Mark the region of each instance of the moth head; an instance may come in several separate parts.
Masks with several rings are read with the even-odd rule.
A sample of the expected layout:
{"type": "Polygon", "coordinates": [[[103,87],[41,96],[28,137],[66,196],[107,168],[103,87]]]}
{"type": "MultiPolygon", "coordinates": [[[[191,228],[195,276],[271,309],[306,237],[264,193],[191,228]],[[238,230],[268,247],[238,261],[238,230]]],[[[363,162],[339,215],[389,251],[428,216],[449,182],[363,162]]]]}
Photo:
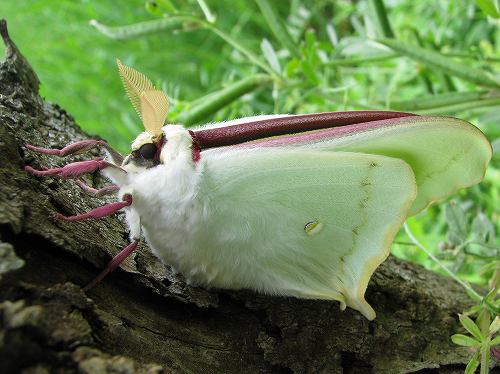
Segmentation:
{"type": "Polygon", "coordinates": [[[162,163],[160,155],[163,147],[166,141],[165,137],[162,135],[154,137],[150,132],[144,131],[132,142],[131,153],[123,159],[122,167],[131,172],[137,172],[154,167],[162,163]]]}
{"type": "Polygon", "coordinates": [[[118,70],[127,95],[136,111],[141,119],[145,129],[132,143],[132,153],[124,159],[122,166],[130,171],[138,171],[150,168],[160,164],[160,153],[162,148],[166,141],[162,128],[164,126],[168,111],[169,104],[167,95],[163,91],[156,89],[150,80],[143,74],[130,67],[124,65],[117,59],[118,70]]]}

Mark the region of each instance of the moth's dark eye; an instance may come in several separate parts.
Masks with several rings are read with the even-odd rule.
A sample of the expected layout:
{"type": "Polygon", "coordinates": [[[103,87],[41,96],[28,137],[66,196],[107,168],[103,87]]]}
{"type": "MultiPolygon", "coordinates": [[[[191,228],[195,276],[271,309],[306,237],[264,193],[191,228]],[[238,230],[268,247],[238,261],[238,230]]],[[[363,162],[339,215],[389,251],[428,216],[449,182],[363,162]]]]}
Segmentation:
{"type": "Polygon", "coordinates": [[[141,156],[145,159],[153,159],[155,155],[157,150],[156,145],[155,145],[151,143],[150,143],[142,145],[139,149],[139,152],[141,156]]]}

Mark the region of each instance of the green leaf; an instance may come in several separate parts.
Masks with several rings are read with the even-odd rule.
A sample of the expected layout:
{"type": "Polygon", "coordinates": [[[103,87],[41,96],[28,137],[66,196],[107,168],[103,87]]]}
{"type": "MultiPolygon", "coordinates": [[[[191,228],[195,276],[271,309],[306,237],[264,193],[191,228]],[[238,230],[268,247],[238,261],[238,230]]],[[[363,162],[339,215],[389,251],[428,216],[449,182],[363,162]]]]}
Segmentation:
{"type": "Polygon", "coordinates": [[[317,53],[317,45],[316,36],[313,30],[307,30],[305,37],[305,42],[303,47],[304,57],[300,62],[301,62],[302,71],[309,81],[314,85],[318,85],[320,81],[318,76],[319,72],[316,68],[319,63],[319,59],[317,53]]]}
{"type": "Polygon", "coordinates": [[[278,58],[274,49],[269,41],[265,38],[262,41],[260,46],[264,56],[269,64],[277,73],[281,74],[282,69],[278,58]]]}
{"type": "Polygon", "coordinates": [[[319,81],[314,68],[308,60],[301,60],[300,63],[302,70],[302,71],[307,78],[309,82],[310,82],[314,85],[318,85],[319,81]]]}
{"type": "Polygon", "coordinates": [[[285,48],[289,51],[291,55],[297,58],[300,58],[300,52],[281,18],[277,16],[273,9],[267,0],[256,0],[256,4],[257,3],[272,32],[276,38],[282,45],[285,48]]]}
{"type": "Polygon", "coordinates": [[[459,245],[465,242],[467,238],[468,234],[467,225],[466,213],[460,205],[453,201],[446,206],[445,210],[445,214],[447,222],[449,229],[448,236],[451,243],[455,245],[459,245]]]}
{"type": "Polygon", "coordinates": [[[339,39],[336,31],[334,27],[329,22],[326,26],[326,32],[330,42],[334,48],[338,46],[339,42],[339,39]]]}
{"type": "Polygon", "coordinates": [[[497,333],[500,329],[500,317],[498,316],[497,315],[490,325],[489,329],[489,333],[492,334],[493,334],[497,333]]]}
{"type": "Polygon", "coordinates": [[[476,370],[480,363],[479,359],[480,353],[479,349],[478,351],[475,352],[475,353],[471,360],[466,367],[464,374],[473,374],[476,370]]]}
{"type": "Polygon", "coordinates": [[[205,26],[221,38],[248,58],[249,61],[260,67],[265,71],[272,75],[276,76],[276,72],[270,67],[266,64],[252,51],[246,47],[237,40],[225,32],[218,28],[213,25],[205,24],[205,26]]]}
{"type": "Polygon", "coordinates": [[[178,12],[177,9],[173,3],[169,0],[153,0],[168,13],[170,13],[174,14],[178,12]]]}
{"type": "Polygon", "coordinates": [[[401,56],[398,54],[394,53],[390,52],[392,53],[387,53],[379,54],[372,56],[349,57],[349,56],[342,58],[336,59],[332,59],[326,62],[325,61],[325,65],[332,66],[355,65],[363,64],[367,64],[394,59],[401,56]]]}
{"type": "Polygon", "coordinates": [[[468,315],[477,313],[481,311],[482,310],[482,306],[480,305],[474,305],[474,306],[468,309],[465,313],[468,314],[468,315]]]}
{"type": "Polygon", "coordinates": [[[226,87],[214,93],[208,95],[203,98],[196,101],[198,104],[175,119],[178,122],[187,125],[191,125],[197,123],[237,99],[243,95],[253,91],[261,86],[272,82],[272,78],[268,75],[258,74],[245,78],[226,87]]]}
{"type": "Polygon", "coordinates": [[[472,337],[461,334],[455,334],[451,336],[451,338],[452,342],[457,345],[471,347],[479,346],[481,343],[472,337]]]}
{"type": "Polygon", "coordinates": [[[412,45],[393,39],[379,39],[378,42],[385,45],[394,51],[402,54],[416,61],[428,66],[479,85],[493,87],[499,87],[500,83],[494,76],[483,70],[466,65],[460,63],[451,58],[443,56],[441,53],[414,45],[412,45]]]}
{"type": "Polygon", "coordinates": [[[490,346],[493,347],[497,345],[500,345],[500,335],[496,337],[490,341],[490,346]]]}
{"type": "Polygon", "coordinates": [[[163,31],[184,28],[188,23],[191,27],[195,25],[199,27],[203,26],[202,21],[193,17],[181,16],[174,16],[151,21],[141,22],[129,25],[112,27],[102,24],[95,20],[90,20],[90,25],[96,28],[102,34],[112,39],[119,40],[125,40],[163,31]]]}
{"type": "Polygon", "coordinates": [[[463,314],[459,314],[459,318],[461,323],[466,330],[474,336],[478,341],[482,341],[484,339],[480,330],[480,329],[472,319],[467,316],[463,314]]]}
{"type": "Polygon", "coordinates": [[[486,244],[495,244],[495,230],[493,225],[486,215],[480,211],[477,215],[472,222],[471,229],[472,227],[472,232],[476,238],[478,242],[486,244]]]}
{"type": "Polygon", "coordinates": [[[496,18],[500,18],[500,13],[499,4],[497,0],[476,0],[476,3],[478,6],[482,11],[484,13],[489,16],[496,18]]]}
{"type": "Polygon", "coordinates": [[[148,0],[145,5],[146,11],[148,11],[150,14],[160,17],[164,16],[162,11],[158,6],[156,2],[154,1],[148,0]]]}

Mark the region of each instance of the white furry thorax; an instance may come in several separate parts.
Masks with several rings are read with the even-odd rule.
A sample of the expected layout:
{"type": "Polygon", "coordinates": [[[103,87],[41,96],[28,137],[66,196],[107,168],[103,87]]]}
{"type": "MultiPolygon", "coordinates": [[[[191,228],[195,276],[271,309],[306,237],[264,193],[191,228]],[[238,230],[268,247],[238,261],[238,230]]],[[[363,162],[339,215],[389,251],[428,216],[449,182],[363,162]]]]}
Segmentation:
{"type": "MultiPolygon", "coordinates": [[[[186,243],[190,242],[189,236],[200,224],[204,209],[204,203],[197,198],[200,178],[203,167],[203,163],[195,163],[192,159],[192,138],[188,131],[179,125],[167,125],[162,130],[165,136],[166,141],[160,153],[160,164],[152,168],[139,170],[133,167],[123,166],[128,173],[124,180],[118,181],[111,176],[121,186],[118,195],[120,199],[126,194],[130,194],[133,198],[133,204],[125,210],[131,238],[139,238],[141,230],[153,252],[165,262],[180,270],[184,268],[183,259],[186,254],[184,250],[186,243]]],[[[140,135],[137,140],[145,138],[140,135]]]]}

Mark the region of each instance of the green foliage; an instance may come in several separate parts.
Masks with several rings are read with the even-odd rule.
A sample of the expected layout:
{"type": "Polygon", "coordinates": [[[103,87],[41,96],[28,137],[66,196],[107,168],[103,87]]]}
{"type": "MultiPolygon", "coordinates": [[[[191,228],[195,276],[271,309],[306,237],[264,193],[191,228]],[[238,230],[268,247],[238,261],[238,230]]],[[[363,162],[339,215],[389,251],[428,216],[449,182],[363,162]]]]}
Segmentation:
{"type": "Polygon", "coordinates": [[[133,0],[119,4],[111,0],[60,2],[45,0],[26,0],[22,2],[0,2],[0,14],[7,18],[12,36],[40,75],[43,95],[67,109],[87,131],[101,135],[122,150],[128,150],[128,144],[141,129],[140,123],[126,99],[116,72],[115,58],[142,71],[167,92],[171,99],[170,120],[191,124],[225,120],[263,113],[296,113],[364,109],[387,109],[430,114],[447,114],[471,121],[482,129],[492,142],[495,155],[483,183],[458,194],[448,201],[436,205],[406,223],[410,236],[401,231],[392,251],[395,255],[447,274],[461,282],[478,304],[468,314],[478,314],[476,322],[464,315],[459,319],[472,336],[456,334],[452,338],[456,344],[477,348],[466,371],[473,373],[480,364],[484,368],[489,356],[485,347],[498,345],[498,339],[483,321],[495,320],[490,325],[498,326],[500,275],[499,223],[500,190],[500,80],[498,72],[500,61],[499,2],[495,0],[441,1],[437,2],[364,0],[360,1],[292,0],[285,2],[230,0],[217,1],[133,0]],[[476,283],[485,290],[476,292],[468,283],[476,283]]]}
{"type": "Polygon", "coordinates": [[[500,5],[498,0],[476,0],[477,5],[478,5],[483,12],[487,15],[496,18],[500,18],[500,5]]]}
{"type": "Polygon", "coordinates": [[[453,61],[453,58],[444,56],[439,52],[423,48],[419,46],[410,44],[393,39],[378,39],[379,42],[389,47],[395,52],[399,53],[436,70],[439,70],[452,76],[455,76],[471,82],[481,86],[488,86],[498,88],[500,84],[489,72],[473,67],[466,67],[461,63],[453,61]]]}
{"type": "Polygon", "coordinates": [[[450,338],[455,344],[473,349],[474,353],[464,373],[474,373],[478,366],[481,365],[481,373],[487,373],[489,368],[491,353],[491,351],[500,345],[500,336],[496,336],[496,335],[500,329],[500,317],[496,316],[490,325],[487,313],[479,316],[481,317],[475,322],[465,314],[460,314],[459,318],[462,325],[472,336],[460,334],[455,334],[450,338]],[[482,325],[486,327],[486,329],[481,330],[482,325]]]}

